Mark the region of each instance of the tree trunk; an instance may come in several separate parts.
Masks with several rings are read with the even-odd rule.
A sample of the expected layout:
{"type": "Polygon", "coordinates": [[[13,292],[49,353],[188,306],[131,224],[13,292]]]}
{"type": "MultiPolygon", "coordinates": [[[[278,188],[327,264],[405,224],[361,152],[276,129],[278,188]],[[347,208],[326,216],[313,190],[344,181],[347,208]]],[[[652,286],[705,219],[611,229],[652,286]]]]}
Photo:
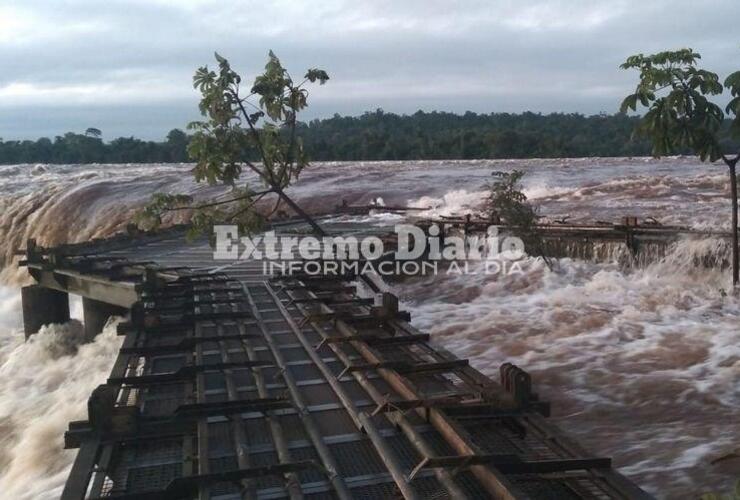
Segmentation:
{"type": "Polygon", "coordinates": [[[740,265],[738,251],[738,206],[737,185],[736,170],[737,158],[729,161],[725,160],[730,170],[730,182],[732,206],[732,259],[733,285],[735,288],[740,280],[740,265]]]}
{"type": "Polygon", "coordinates": [[[275,188],[276,192],[295,213],[301,217],[311,226],[313,230],[317,235],[321,237],[326,236],[325,231],[298,205],[280,189],[275,188]]]}

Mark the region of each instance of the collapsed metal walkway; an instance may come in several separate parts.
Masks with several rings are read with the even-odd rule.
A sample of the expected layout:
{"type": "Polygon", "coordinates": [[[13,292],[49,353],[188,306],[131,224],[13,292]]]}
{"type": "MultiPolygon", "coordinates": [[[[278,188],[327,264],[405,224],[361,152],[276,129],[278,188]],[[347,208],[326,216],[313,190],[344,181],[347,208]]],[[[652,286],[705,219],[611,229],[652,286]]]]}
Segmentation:
{"type": "Polygon", "coordinates": [[[41,286],[131,309],[130,320],[117,326],[124,341],[108,380],[90,395],[88,421],[72,422],[65,436],[66,447],[80,448],[62,496],[63,500],[98,499],[348,499],[427,498],[638,499],[650,497],[611,467],[610,459],[591,456],[544,419],[550,407],[535,396],[529,374],[512,364],[502,364],[499,384],[431,342],[428,335],[412,327],[395,297],[351,276],[329,278],[306,275],[269,277],[260,261],[215,262],[207,242],[187,243],[177,231],[159,236],[122,237],[46,250],[29,245],[25,265],[41,286]]]}

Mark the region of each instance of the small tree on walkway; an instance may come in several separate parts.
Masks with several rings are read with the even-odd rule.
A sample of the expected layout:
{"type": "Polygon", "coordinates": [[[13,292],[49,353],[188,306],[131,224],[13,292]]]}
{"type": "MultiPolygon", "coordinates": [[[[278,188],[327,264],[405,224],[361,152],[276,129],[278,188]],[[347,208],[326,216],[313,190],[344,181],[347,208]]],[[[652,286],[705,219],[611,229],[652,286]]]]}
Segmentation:
{"type": "Polygon", "coordinates": [[[511,172],[495,171],[492,174],[496,180],[486,186],[490,190],[485,202],[485,209],[491,221],[498,224],[506,224],[512,232],[521,238],[529,254],[541,257],[548,267],[552,269],[552,262],[546,255],[544,242],[538,230],[537,225],[539,217],[536,208],[528,201],[521,184],[521,180],[526,173],[517,169],[511,172]]]}
{"type": "Polygon", "coordinates": [[[189,127],[194,133],[188,147],[188,154],[197,163],[192,172],[196,181],[231,187],[231,196],[194,205],[192,196],[157,193],[151,203],[139,213],[138,221],[148,229],[160,225],[165,213],[177,210],[193,210],[191,235],[209,231],[213,224],[227,222],[237,225],[243,231],[252,231],[259,228],[264,219],[277,211],[283,203],[308,222],[316,233],[323,235],[323,231],[310,216],[285,194],[285,190],[309,163],[301,139],[297,134],[297,114],[307,106],[308,91],[305,87],[309,82],[323,84],[330,78],[324,70],[309,69],[300,83],[295,83],[277,57],[271,51],[264,72],[256,77],[248,93],[244,94],[241,87],[242,79],[225,58],[215,54],[218,65],[218,71],[211,70],[206,66],[199,68],[193,77],[193,86],[202,93],[199,108],[205,120],[191,123],[189,127]],[[247,184],[237,185],[244,168],[255,173],[261,186],[256,190],[247,184]],[[275,200],[275,206],[267,215],[260,214],[255,208],[256,203],[271,195],[275,200]]]}
{"type": "Polygon", "coordinates": [[[724,152],[719,140],[725,116],[720,106],[710,101],[707,97],[721,95],[726,87],[732,97],[724,110],[731,119],[731,134],[740,138],[740,71],[734,72],[725,79],[723,87],[717,74],[698,68],[698,62],[701,56],[690,48],[676,51],[668,51],[646,56],[642,54],[634,55],[628,58],[621,68],[639,70],[640,76],[635,93],[627,96],[622,103],[621,111],[636,110],[638,103],[649,109],[640,121],[637,131],[650,139],[653,145],[653,155],[657,157],[689,150],[695,152],[701,160],[713,162],[721,158],[729,169],[732,206],[732,261],[733,283],[736,287],[740,279],[738,248],[738,212],[736,166],[740,158],[740,151],[724,152]]]}

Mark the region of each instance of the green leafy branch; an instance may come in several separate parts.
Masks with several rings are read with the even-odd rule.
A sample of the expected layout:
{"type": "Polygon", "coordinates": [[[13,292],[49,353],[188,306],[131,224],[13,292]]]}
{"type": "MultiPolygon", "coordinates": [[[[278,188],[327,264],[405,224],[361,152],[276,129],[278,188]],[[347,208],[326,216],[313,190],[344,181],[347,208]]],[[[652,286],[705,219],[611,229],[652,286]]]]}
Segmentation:
{"type": "Polygon", "coordinates": [[[193,200],[182,195],[155,195],[150,204],[141,211],[137,219],[142,224],[151,228],[160,225],[166,212],[188,209],[194,212],[191,221],[194,234],[208,231],[213,224],[226,221],[238,225],[242,231],[249,232],[259,228],[266,219],[276,212],[283,202],[309,223],[316,232],[323,234],[321,227],[283,192],[294,182],[309,163],[301,138],[297,134],[297,114],[308,106],[307,84],[317,82],[322,85],[330,78],[325,71],[313,68],[307,71],[302,82],[296,84],[271,50],[264,71],[255,78],[248,94],[244,95],[241,76],[233,70],[228,60],[216,53],[217,68],[211,69],[207,66],[199,67],[193,78],[193,85],[201,94],[199,109],[204,120],[192,122],[188,127],[193,133],[188,148],[188,154],[196,163],[192,171],[195,180],[213,185],[223,185],[231,188],[232,196],[225,200],[208,201],[198,205],[189,205],[193,200]],[[245,168],[255,174],[264,189],[254,191],[247,185],[237,185],[245,168]],[[277,198],[274,208],[267,214],[259,214],[254,206],[271,193],[277,198]]]}
{"type": "Polygon", "coordinates": [[[721,149],[720,134],[726,114],[731,120],[730,131],[732,136],[740,138],[740,71],[733,72],[721,83],[717,74],[698,67],[701,55],[689,48],[673,51],[665,51],[650,55],[637,54],[630,57],[620,66],[624,69],[635,69],[639,71],[639,79],[635,91],[624,99],[620,108],[622,112],[636,111],[639,104],[648,109],[635,131],[649,138],[653,146],[653,155],[658,157],[688,150],[695,152],[702,161],[722,159],[729,168],[732,205],[732,216],[733,254],[732,258],[733,282],[736,286],[740,281],[740,253],[738,241],[738,213],[736,166],[740,158],[740,151],[735,151],[729,154],[721,149]],[[722,94],[725,89],[729,90],[732,98],[724,110],[709,98],[722,94]]]}
{"type": "Polygon", "coordinates": [[[495,171],[491,174],[496,179],[486,187],[490,191],[485,203],[485,208],[491,221],[497,223],[505,223],[509,229],[522,239],[531,255],[540,256],[551,269],[553,264],[545,254],[544,249],[544,243],[536,227],[539,217],[537,209],[528,202],[526,194],[522,190],[521,180],[526,173],[517,169],[511,172],[495,171]]]}

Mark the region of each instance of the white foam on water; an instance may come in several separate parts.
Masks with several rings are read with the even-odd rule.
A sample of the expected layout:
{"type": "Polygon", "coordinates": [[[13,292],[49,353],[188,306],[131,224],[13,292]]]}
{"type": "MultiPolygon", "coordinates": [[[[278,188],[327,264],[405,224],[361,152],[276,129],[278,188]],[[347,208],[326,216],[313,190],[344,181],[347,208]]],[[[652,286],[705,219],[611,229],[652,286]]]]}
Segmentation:
{"type": "MultiPolygon", "coordinates": [[[[551,271],[541,261],[526,260],[525,273],[500,276],[443,276],[408,281],[395,286],[402,298],[407,296],[414,322],[443,344],[495,378],[500,364],[511,360],[533,373],[537,390],[554,404],[554,421],[576,437],[594,454],[612,456],[621,469],[661,498],[689,497],[733,483],[735,477],[718,473],[708,461],[737,448],[740,436],[736,425],[740,374],[740,303],[719,290],[730,290],[727,273],[697,266],[697,262],[727,259],[727,244],[719,239],[680,241],[661,262],[627,272],[615,263],[588,263],[564,259],[551,271]]],[[[27,499],[58,497],[76,452],[63,450],[63,433],[69,421],[86,418],[86,402],[93,388],[107,379],[121,341],[109,327],[93,343],[80,345],[80,323],[46,327],[28,343],[23,342],[18,285],[29,282],[28,274],[11,264],[11,253],[32,236],[44,245],[102,237],[124,228],[134,210],[158,191],[199,193],[190,178],[188,165],[21,165],[0,167],[0,268],[0,294],[0,497],[27,499]]],[[[379,196],[393,206],[411,199],[411,206],[432,208],[421,216],[462,215],[478,208],[484,200],[491,170],[525,169],[525,193],[548,215],[572,215],[574,220],[615,220],[624,215],[654,216],[661,221],[714,230],[728,225],[727,173],[720,167],[703,165],[692,159],[588,159],[329,163],[310,166],[292,192],[298,201],[331,208],[350,190],[363,203],[379,196]]],[[[359,220],[370,225],[399,221],[399,215],[378,213],[359,220]]],[[[72,303],[73,316],[80,317],[79,301],[72,303]]]]}
{"type": "Polygon", "coordinates": [[[428,210],[415,212],[414,215],[421,217],[454,216],[458,216],[476,212],[480,207],[488,193],[485,191],[470,191],[462,189],[447,192],[441,197],[423,196],[417,199],[408,201],[408,206],[416,208],[428,208],[428,210]]]}
{"type": "Polygon", "coordinates": [[[567,194],[573,191],[571,188],[559,186],[554,186],[544,183],[530,184],[528,183],[523,186],[522,192],[526,195],[528,200],[535,201],[542,198],[547,198],[567,194]]]}
{"type": "Polygon", "coordinates": [[[21,500],[53,499],[59,497],[77,450],[63,450],[63,437],[70,421],[87,419],[86,404],[92,390],[107,379],[122,340],[116,334],[116,322],[111,321],[92,343],[82,344],[84,335],[81,323],[75,320],[63,325],[46,325],[25,343],[18,315],[12,311],[19,311],[19,290],[2,287],[0,291],[0,310],[3,320],[0,327],[0,490],[2,497],[21,500]]]}
{"type": "Polygon", "coordinates": [[[615,457],[616,464],[656,495],[673,498],[688,491],[695,495],[712,490],[715,483],[730,480],[710,465],[711,460],[735,448],[740,437],[736,414],[740,401],[740,300],[723,294],[731,286],[726,272],[706,269],[690,263],[710,251],[722,252],[717,241],[680,242],[663,261],[627,273],[615,263],[592,263],[561,259],[552,271],[540,260],[528,259],[523,262],[524,274],[486,276],[480,263],[471,275],[445,275],[411,280],[395,285],[395,291],[405,300],[415,325],[433,334],[433,339],[462,357],[470,358],[474,366],[497,379],[499,365],[510,361],[532,372],[536,389],[545,399],[553,402],[556,422],[584,442],[589,450],[615,457]]]}

